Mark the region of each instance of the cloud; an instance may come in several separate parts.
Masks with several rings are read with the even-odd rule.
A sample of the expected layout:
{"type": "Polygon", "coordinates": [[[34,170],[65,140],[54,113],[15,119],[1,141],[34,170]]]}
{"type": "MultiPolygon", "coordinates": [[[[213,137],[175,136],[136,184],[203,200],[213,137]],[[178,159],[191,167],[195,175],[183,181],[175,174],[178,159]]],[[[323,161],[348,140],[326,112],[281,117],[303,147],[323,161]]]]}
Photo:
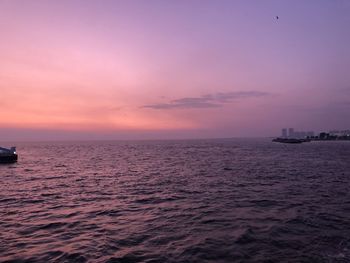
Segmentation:
{"type": "Polygon", "coordinates": [[[234,92],[221,92],[213,94],[209,94],[198,97],[187,97],[174,100],[167,103],[161,103],[146,105],[143,106],[143,108],[160,109],[173,109],[180,108],[184,109],[193,108],[215,108],[220,107],[224,104],[229,103],[243,99],[262,97],[266,96],[271,94],[266,92],[256,91],[236,91],[234,92]]]}

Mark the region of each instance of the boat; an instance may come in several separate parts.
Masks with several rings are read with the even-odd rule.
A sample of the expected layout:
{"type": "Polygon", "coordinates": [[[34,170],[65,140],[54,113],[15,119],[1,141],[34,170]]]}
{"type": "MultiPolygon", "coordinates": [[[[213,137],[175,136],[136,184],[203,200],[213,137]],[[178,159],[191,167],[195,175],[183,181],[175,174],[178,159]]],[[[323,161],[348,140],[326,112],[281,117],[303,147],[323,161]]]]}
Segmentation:
{"type": "Polygon", "coordinates": [[[1,147],[0,148],[0,163],[12,163],[17,162],[18,158],[17,152],[16,151],[16,147],[12,147],[9,149],[1,147]]]}
{"type": "Polygon", "coordinates": [[[304,139],[287,138],[278,138],[280,137],[276,138],[272,140],[273,142],[286,143],[296,144],[306,142],[304,139]]]}

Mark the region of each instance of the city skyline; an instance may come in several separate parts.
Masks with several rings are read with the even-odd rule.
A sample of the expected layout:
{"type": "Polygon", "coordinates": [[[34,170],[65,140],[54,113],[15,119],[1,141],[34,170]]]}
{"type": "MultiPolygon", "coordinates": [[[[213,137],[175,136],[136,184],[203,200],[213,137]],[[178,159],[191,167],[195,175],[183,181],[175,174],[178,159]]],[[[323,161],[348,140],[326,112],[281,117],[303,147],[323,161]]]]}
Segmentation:
{"type": "Polygon", "coordinates": [[[297,127],[301,130],[327,131],[348,129],[350,125],[350,75],[346,72],[350,65],[350,37],[348,33],[350,5],[349,1],[283,1],[222,1],[218,2],[206,1],[152,1],[148,2],[136,1],[0,1],[0,28],[1,32],[0,53],[0,140],[103,139],[158,139],[211,138],[275,136],[282,127],[297,127]]]}

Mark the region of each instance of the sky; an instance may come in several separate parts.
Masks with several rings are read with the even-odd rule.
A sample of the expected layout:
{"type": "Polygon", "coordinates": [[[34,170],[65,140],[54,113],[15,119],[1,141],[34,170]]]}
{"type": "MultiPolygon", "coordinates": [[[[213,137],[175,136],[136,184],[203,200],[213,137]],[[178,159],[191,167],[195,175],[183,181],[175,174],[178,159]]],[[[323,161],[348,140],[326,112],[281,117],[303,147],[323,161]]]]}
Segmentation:
{"type": "Polygon", "coordinates": [[[152,0],[144,1],[38,0],[0,0],[0,140],[111,139],[166,139],[276,136],[285,127],[292,127],[296,130],[325,131],[335,129],[350,129],[350,1],[340,0],[225,1],[187,0],[168,1],[152,0]]]}

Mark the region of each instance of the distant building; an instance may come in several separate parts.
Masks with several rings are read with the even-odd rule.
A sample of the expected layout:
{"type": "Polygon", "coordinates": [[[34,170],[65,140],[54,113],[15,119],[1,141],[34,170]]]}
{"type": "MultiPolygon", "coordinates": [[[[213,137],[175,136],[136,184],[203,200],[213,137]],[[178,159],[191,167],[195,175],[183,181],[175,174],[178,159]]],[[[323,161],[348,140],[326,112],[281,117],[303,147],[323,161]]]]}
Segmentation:
{"type": "Polygon", "coordinates": [[[333,130],[329,132],[330,135],[337,136],[350,136],[350,130],[333,130]]]}
{"type": "Polygon", "coordinates": [[[306,131],[306,136],[309,137],[314,137],[315,135],[313,131],[308,131],[307,133],[306,131]]]}
{"type": "Polygon", "coordinates": [[[288,129],[284,128],[282,130],[282,138],[287,138],[288,137],[287,130],[288,129]]]}
{"type": "Polygon", "coordinates": [[[320,132],[319,134],[315,135],[314,131],[298,131],[293,129],[295,128],[282,128],[281,131],[282,135],[281,138],[296,139],[307,139],[319,141],[344,140],[349,140],[350,142],[350,130],[332,130],[328,132],[320,132]]]}
{"type": "Polygon", "coordinates": [[[293,135],[294,138],[301,139],[306,137],[306,133],[302,131],[295,131],[293,135]]]}
{"type": "Polygon", "coordinates": [[[284,128],[281,130],[282,134],[282,138],[291,138],[300,139],[304,139],[308,137],[310,138],[315,136],[313,131],[306,131],[308,132],[302,131],[298,131],[294,130],[294,128],[284,128]]]}
{"type": "Polygon", "coordinates": [[[295,136],[294,133],[294,128],[289,128],[289,130],[288,137],[293,138],[295,136]]]}

